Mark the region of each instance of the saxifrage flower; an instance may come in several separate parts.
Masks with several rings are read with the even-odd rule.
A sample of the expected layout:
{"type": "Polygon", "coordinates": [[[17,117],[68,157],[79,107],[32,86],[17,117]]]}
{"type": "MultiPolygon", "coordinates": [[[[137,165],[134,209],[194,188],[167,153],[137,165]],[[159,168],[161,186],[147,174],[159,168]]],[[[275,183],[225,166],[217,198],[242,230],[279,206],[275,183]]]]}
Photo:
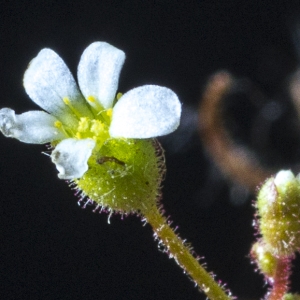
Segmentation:
{"type": "Polygon", "coordinates": [[[50,142],[54,149],[51,154],[51,158],[59,172],[59,178],[71,180],[82,177],[88,169],[88,161],[93,152],[97,152],[108,140],[121,138],[130,139],[146,139],[167,134],[175,130],[179,124],[181,112],[181,105],[175,93],[168,88],[154,85],[145,85],[131,90],[123,95],[117,93],[119,75],[125,59],[124,52],[105,42],[95,42],[86,48],[81,57],[78,69],[78,79],[79,89],[70,71],[62,59],[51,49],[43,49],[30,63],[24,75],[24,86],[27,93],[33,101],[46,111],[30,111],[19,115],[9,108],[0,109],[0,129],[5,136],[15,138],[26,143],[41,144],[50,142]]]}

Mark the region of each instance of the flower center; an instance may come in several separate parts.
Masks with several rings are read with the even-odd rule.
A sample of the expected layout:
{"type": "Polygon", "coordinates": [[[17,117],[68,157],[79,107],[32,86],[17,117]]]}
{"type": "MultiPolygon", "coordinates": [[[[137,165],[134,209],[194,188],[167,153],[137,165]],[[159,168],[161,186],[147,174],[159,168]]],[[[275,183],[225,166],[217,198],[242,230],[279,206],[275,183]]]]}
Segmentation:
{"type": "Polygon", "coordinates": [[[101,148],[101,147],[105,141],[109,138],[109,134],[108,130],[110,125],[106,122],[102,120],[98,119],[91,119],[87,117],[81,117],[78,124],[77,130],[74,136],[78,139],[82,139],[91,138],[95,140],[96,142],[96,146],[97,148],[101,148]]]}
{"type": "MultiPolygon", "coordinates": [[[[98,106],[100,107],[90,107],[93,113],[94,118],[88,117],[83,114],[72,106],[71,103],[67,97],[63,98],[64,103],[68,106],[78,121],[77,125],[71,128],[67,126],[60,121],[55,122],[54,126],[64,132],[65,135],[70,138],[83,139],[91,138],[96,141],[96,146],[94,150],[99,150],[102,146],[106,140],[110,138],[109,131],[109,127],[111,122],[113,110],[112,108],[104,109],[99,103],[98,106]]],[[[96,102],[95,98],[91,96],[86,99],[90,102],[96,102]]],[[[53,142],[53,146],[57,144],[57,142],[53,142]]]]}

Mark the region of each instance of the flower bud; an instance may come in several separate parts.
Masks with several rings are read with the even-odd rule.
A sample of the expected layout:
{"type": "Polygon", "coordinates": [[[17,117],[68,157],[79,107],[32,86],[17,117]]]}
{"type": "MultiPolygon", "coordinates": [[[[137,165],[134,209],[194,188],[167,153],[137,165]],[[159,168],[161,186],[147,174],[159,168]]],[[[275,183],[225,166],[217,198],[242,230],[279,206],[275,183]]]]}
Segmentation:
{"type": "Polygon", "coordinates": [[[261,187],[258,194],[256,207],[257,207],[259,219],[259,230],[263,240],[269,252],[278,257],[292,256],[291,255],[300,248],[300,225],[299,221],[300,203],[300,183],[299,176],[295,177],[291,171],[279,171],[276,176],[268,179],[261,187]]]}
{"type": "Polygon", "coordinates": [[[298,294],[293,294],[289,293],[284,295],[283,300],[300,300],[300,295],[298,294]]]}
{"type": "Polygon", "coordinates": [[[265,244],[260,241],[254,244],[251,250],[250,255],[251,253],[251,258],[254,260],[262,274],[264,274],[270,283],[275,276],[277,264],[278,259],[273,255],[272,255],[270,251],[266,250],[265,244]]]}

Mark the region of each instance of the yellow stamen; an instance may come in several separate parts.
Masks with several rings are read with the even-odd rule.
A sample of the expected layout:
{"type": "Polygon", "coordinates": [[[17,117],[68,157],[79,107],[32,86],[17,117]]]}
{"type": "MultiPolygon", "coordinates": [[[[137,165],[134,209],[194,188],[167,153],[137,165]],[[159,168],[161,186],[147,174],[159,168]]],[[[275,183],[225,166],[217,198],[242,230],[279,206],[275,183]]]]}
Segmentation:
{"type": "Polygon", "coordinates": [[[61,122],[57,120],[57,121],[54,122],[54,126],[57,128],[62,128],[62,123],[61,122]]]}
{"type": "Polygon", "coordinates": [[[117,93],[116,97],[118,101],[123,95],[123,94],[119,92],[120,93],[117,93]]]}
{"type": "Polygon", "coordinates": [[[81,114],[75,109],[71,103],[70,99],[67,97],[63,97],[63,101],[70,109],[73,113],[73,114],[79,118],[81,117],[81,114]]]}
{"type": "Polygon", "coordinates": [[[112,115],[113,110],[114,109],[110,108],[106,111],[107,116],[111,117],[112,115]]]}
{"type": "Polygon", "coordinates": [[[90,95],[90,96],[87,97],[87,99],[90,103],[91,102],[95,103],[96,101],[95,97],[90,95]]]}
{"type": "Polygon", "coordinates": [[[86,98],[88,102],[89,102],[91,106],[99,112],[99,111],[103,110],[103,107],[102,107],[94,96],[90,95],[91,96],[87,96],[87,98],[86,98]]]}
{"type": "Polygon", "coordinates": [[[63,100],[64,103],[69,106],[70,105],[70,101],[68,97],[64,97],[63,100]]]}
{"type": "Polygon", "coordinates": [[[58,120],[57,119],[54,123],[54,127],[58,128],[59,130],[63,132],[66,136],[70,136],[70,135],[67,131],[65,127],[66,126],[63,126],[62,122],[61,122],[58,120]]]}

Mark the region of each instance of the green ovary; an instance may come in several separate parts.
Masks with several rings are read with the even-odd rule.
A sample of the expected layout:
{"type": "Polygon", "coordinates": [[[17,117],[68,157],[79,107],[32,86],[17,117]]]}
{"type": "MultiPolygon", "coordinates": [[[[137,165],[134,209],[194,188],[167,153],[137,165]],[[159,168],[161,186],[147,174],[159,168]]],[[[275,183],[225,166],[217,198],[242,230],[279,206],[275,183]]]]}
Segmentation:
{"type": "Polygon", "coordinates": [[[123,213],[138,212],[142,213],[150,209],[155,205],[159,189],[161,178],[161,171],[158,162],[159,158],[156,155],[155,146],[153,140],[114,139],[107,139],[98,151],[94,151],[88,162],[89,168],[87,172],[79,179],[74,181],[78,187],[87,196],[98,204],[109,209],[123,213]]]}

